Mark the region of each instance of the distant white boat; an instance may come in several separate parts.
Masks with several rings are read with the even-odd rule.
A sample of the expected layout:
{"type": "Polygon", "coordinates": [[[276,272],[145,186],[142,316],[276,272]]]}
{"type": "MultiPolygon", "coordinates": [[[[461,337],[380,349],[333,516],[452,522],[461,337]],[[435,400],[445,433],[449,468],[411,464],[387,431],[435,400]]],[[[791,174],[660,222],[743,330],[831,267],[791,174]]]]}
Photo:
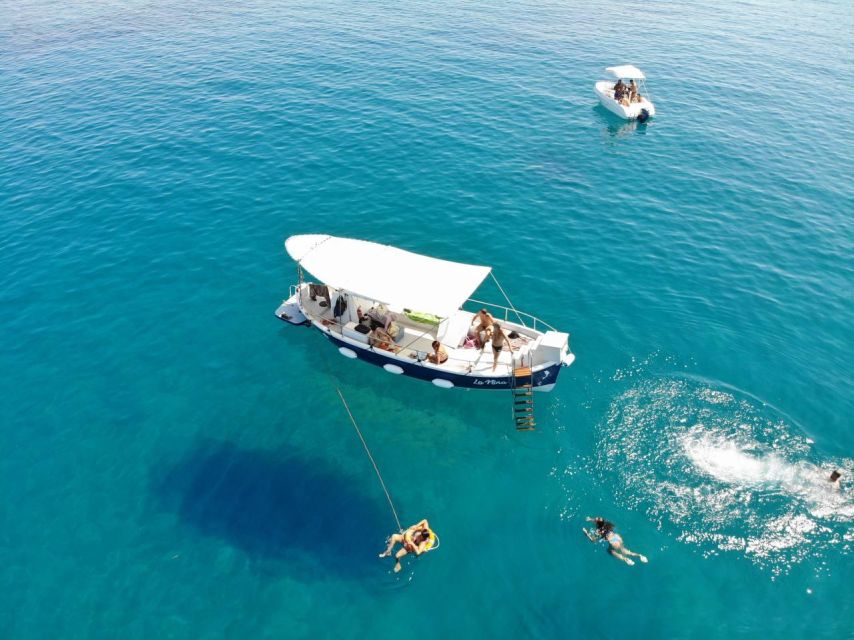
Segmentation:
{"type": "Polygon", "coordinates": [[[511,389],[525,386],[542,391],[552,390],[561,369],[576,359],[569,349],[569,333],[559,332],[541,320],[512,308],[469,299],[471,295],[491,272],[491,268],[442,260],[367,241],[316,234],[291,236],[285,243],[286,250],[298,264],[298,283],[290,286],[290,295],[276,310],[277,317],[292,324],[317,328],[346,358],[362,360],[390,372],[428,381],[442,388],[511,389]],[[489,310],[514,348],[499,350],[496,369],[490,341],[480,349],[472,344],[472,325],[475,314],[461,308],[466,303],[489,310]],[[380,318],[394,318],[393,342],[374,339],[368,309],[380,314],[380,318]],[[438,365],[432,357],[434,340],[439,342],[449,358],[438,365]],[[304,271],[313,274],[320,282],[305,282],[304,271]]]}
{"type": "Polygon", "coordinates": [[[638,98],[634,101],[629,101],[628,98],[621,102],[615,98],[615,87],[617,83],[613,80],[604,80],[596,82],[595,91],[602,105],[613,113],[627,120],[636,120],[643,122],[655,115],[655,108],[653,103],[649,100],[645,84],[645,75],[636,67],[631,64],[605,68],[607,73],[617,81],[630,82],[634,80],[638,86],[638,98]]]}

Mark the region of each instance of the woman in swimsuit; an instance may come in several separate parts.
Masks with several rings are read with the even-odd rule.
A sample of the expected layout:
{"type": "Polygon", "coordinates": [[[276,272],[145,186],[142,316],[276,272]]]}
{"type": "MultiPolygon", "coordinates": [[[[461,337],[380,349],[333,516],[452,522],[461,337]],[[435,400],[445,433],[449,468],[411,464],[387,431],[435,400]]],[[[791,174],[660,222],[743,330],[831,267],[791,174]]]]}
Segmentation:
{"type": "Polygon", "coordinates": [[[418,556],[427,551],[430,541],[430,530],[428,521],[425,519],[410,527],[402,533],[393,534],[389,539],[388,545],[385,551],[378,555],[381,559],[390,555],[395,544],[401,544],[402,548],[395,554],[396,562],[394,569],[395,573],[399,572],[402,568],[400,560],[411,552],[418,556]]]}
{"type": "Polygon", "coordinates": [[[428,361],[435,364],[442,364],[448,360],[448,355],[446,351],[439,341],[433,341],[432,346],[434,350],[434,353],[427,356],[428,361]]]}
{"type": "Polygon", "coordinates": [[[591,530],[583,529],[586,536],[593,542],[597,542],[604,539],[608,544],[608,553],[629,565],[634,565],[634,561],[629,556],[637,556],[642,563],[646,563],[649,560],[643,555],[632,551],[623,545],[622,537],[614,531],[614,524],[600,517],[591,518],[587,516],[586,520],[595,524],[596,528],[591,530]]]}
{"type": "Polygon", "coordinates": [[[492,341],[492,346],[494,358],[494,361],[492,370],[495,371],[497,366],[498,360],[505,344],[512,353],[513,348],[509,338],[504,333],[500,326],[497,322],[493,322],[492,341]]]}

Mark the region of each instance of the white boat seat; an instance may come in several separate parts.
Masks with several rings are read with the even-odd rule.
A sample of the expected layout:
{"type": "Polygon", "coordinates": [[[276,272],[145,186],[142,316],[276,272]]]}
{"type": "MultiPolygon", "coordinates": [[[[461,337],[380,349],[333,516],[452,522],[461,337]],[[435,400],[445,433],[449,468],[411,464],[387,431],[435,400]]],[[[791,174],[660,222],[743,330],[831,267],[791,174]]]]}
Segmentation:
{"type": "Polygon", "coordinates": [[[457,361],[475,362],[480,358],[483,353],[480,348],[475,348],[467,349],[459,348],[457,349],[449,350],[449,355],[457,361]]]}
{"type": "Polygon", "coordinates": [[[356,331],[357,323],[351,321],[343,326],[342,331],[343,336],[357,341],[364,344],[368,344],[368,335],[356,331]]]}
{"type": "Polygon", "coordinates": [[[432,353],[432,343],[434,338],[429,332],[425,332],[426,327],[423,329],[415,329],[398,325],[404,334],[403,338],[395,343],[403,349],[410,349],[416,351],[423,351],[432,353]]]}

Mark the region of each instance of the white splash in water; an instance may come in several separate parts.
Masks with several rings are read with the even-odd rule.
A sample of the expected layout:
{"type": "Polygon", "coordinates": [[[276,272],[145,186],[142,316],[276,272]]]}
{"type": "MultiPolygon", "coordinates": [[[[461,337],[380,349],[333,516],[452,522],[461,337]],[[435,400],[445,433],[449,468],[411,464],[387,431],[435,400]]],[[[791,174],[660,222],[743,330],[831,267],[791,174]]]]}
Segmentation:
{"type": "Polygon", "coordinates": [[[640,382],[615,399],[600,430],[599,468],[607,482],[617,478],[616,494],[629,505],[646,510],[663,527],[676,527],[678,540],[700,546],[707,553],[738,551],[778,575],[806,557],[819,555],[838,543],[843,552],[849,552],[851,539],[846,535],[854,518],[854,495],[845,488],[836,492],[827,480],[831,470],[838,467],[846,478],[853,478],[854,460],[818,460],[809,442],[765,405],[690,379],[657,379],[640,382]]]}
{"type": "Polygon", "coordinates": [[[820,518],[838,516],[845,519],[854,518],[854,502],[848,498],[847,494],[839,491],[829,481],[830,466],[824,468],[804,460],[790,462],[776,454],[758,454],[750,452],[760,447],[758,443],[739,444],[708,431],[701,425],[697,425],[681,437],[680,441],[687,456],[698,470],[722,483],[734,485],[757,492],[779,492],[804,501],[806,506],[813,515],[820,518]]]}

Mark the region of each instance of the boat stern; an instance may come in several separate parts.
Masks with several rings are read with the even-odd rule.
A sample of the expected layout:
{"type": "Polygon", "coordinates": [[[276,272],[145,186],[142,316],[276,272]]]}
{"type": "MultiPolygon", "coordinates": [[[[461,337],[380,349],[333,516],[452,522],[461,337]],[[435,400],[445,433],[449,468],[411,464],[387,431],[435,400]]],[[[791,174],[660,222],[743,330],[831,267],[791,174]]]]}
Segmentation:
{"type": "Polygon", "coordinates": [[[279,319],[294,325],[305,325],[311,323],[303,313],[299,301],[299,292],[296,291],[287,299],[282,302],[280,306],[276,309],[275,314],[279,319]]]}
{"type": "Polygon", "coordinates": [[[562,366],[567,366],[571,365],[575,358],[569,349],[569,333],[550,330],[542,334],[531,351],[532,365],[535,366],[545,364],[558,364],[562,366]]]}

